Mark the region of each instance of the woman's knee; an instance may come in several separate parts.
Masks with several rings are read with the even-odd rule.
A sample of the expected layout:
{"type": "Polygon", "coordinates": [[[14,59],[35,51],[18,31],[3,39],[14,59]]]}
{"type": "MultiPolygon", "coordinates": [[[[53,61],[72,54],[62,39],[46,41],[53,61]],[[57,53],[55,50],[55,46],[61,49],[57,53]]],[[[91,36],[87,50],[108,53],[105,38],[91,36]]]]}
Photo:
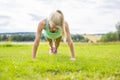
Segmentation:
{"type": "Polygon", "coordinates": [[[55,41],[60,42],[62,37],[60,37],[55,40],[55,41]]]}
{"type": "Polygon", "coordinates": [[[51,43],[52,43],[52,39],[47,38],[47,40],[51,43]]]}

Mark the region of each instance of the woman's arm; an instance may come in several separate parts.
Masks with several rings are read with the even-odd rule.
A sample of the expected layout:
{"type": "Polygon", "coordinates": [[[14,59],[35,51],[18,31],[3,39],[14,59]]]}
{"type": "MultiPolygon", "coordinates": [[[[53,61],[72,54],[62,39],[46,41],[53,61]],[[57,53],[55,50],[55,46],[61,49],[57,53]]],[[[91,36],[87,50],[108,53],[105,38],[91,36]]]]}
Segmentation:
{"type": "Polygon", "coordinates": [[[75,60],[75,55],[73,42],[71,38],[69,27],[70,26],[66,23],[68,22],[65,23],[66,34],[69,47],[71,52],[71,56],[72,56],[71,60],[75,60]]]}
{"type": "Polygon", "coordinates": [[[44,27],[44,22],[46,21],[43,21],[39,23],[38,26],[37,31],[34,42],[33,50],[32,54],[32,58],[35,59],[36,57],[37,50],[39,43],[41,34],[44,27]]]}

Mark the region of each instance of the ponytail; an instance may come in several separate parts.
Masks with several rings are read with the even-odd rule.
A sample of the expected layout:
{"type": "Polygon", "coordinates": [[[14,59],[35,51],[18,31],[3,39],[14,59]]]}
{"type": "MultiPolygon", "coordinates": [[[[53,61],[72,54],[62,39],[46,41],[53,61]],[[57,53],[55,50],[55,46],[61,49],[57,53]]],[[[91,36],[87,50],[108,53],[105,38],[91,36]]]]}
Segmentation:
{"type": "Polygon", "coordinates": [[[62,21],[61,19],[62,23],[61,21],[62,25],[61,23],[62,29],[62,38],[65,43],[66,41],[66,35],[65,24],[64,17],[63,13],[59,10],[57,10],[58,13],[62,15],[62,21]]]}

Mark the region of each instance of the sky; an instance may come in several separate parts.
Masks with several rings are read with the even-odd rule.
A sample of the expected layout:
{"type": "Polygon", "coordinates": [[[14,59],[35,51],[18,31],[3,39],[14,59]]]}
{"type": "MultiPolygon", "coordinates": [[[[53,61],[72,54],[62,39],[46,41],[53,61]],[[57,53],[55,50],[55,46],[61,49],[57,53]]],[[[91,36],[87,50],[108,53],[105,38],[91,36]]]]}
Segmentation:
{"type": "Polygon", "coordinates": [[[9,32],[36,32],[37,30],[38,23],[45,18],[47,18],[51,12],[55,11],[56,10],[60,10],[63,12],[65,19],[68,23],[69,24],[70,32],[73,34],[95,34],[112,32],[116,31],[115,25],[119,22],[120,22],[120,0],[0,0],[0,33],[9,32]]]}

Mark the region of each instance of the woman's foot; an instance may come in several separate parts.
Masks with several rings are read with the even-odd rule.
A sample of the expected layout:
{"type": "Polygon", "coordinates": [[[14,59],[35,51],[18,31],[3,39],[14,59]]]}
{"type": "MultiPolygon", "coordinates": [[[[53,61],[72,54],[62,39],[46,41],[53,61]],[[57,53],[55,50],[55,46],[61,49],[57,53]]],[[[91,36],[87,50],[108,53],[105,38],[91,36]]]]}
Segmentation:
{"type": "Polygon", "coordinates": [[[54,47],[53,50],[54,48],[54,54],[57,54],[58,50],[57,52],[57,48],[54,47]]]}
{"type": "Polygon", "coordinates": [[[53,48],[54,47],[51,47],[49,53],[49,54],[53,54],[54,53],[53,48]]]}
{"type": "Polygon", "coordinates": [[[57,54],[58,51],[57,50],[55,47],[52,47],[50,50],[49,54],[57,54]]]}

